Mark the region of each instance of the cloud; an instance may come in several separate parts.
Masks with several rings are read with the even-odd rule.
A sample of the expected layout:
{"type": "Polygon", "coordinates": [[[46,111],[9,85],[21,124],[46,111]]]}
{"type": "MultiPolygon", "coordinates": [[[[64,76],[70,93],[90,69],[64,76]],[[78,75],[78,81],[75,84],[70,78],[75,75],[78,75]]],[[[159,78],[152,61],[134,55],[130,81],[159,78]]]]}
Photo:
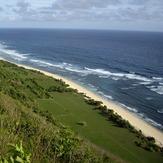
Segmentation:
{"type": "Polygon", "coordinates": [[[3,11],[3,7],[0,6],[0,12],[3,11]]]}
{"type": "Polygon", "coordinates": [[[126,0],[128,4],[135,5],[139,5],[144,6],[145,5],[150,6],[154,6],[157,5],[155,6],[162,4],[163,6],[163,1],[161,0],[126,0]]]}
{"type": "Polygon", "coordinates": [[[68,10],[83,9],[99,8],[107,8],[107,6],[112,5],[116,5],[120,3],[120,0],[77,0],[79,1],[75,0],[58,0],[52,4],[52,8],[55,9],[64,10],[68,10]]]}
{"type": "Polygon", "coordinates": [[[31,6],[31,4],[27,2],[23,1],[19,1],[17,4],[18,7],[26,9],[27,8],[30,6],[31,6]]]}
{"type": "Polygon", "coordinates": [[[5,6],[8,8],[13,8],[14,6],[15,5],[6,4],[5,6]]]}
{"type": "Polygon", "coordinates": [[[32,5],[30,3],[23,1],[21,1],[17,3],[16,6],[18,9],[14,9],[14,11],[20,14],[28,13],[29,9],[29,7],[32,5]]]}
{"type": "MultiPolygon", "coordinates": [[[[135,22],[143,20],[143,21],[147,21],[152,20],[159,21],[163,20],[163,8],[159,6],[162,4],[162,0],[154,0],[156,1],[148,0],[126,0],[125,2],[122,0],[117,1],[113,0],[77,0],[79,1],[73,0],[57,0],[57,1],[50,6],[51,7],[43,8],[39,11],[44,15],[46,14],[50,16],[51,14],[52,21],[59,20],[70,21],[87,21],[85,22],[93,21],[100,21],[98,22],[104,21],[109,23],[111,21],[118,21],[135,22]]],[[[46,20],[47,16],[46,19],[44,16],[45,20],[46,20]]]]}
{"type": "Polygon", "coordinates": [[[126,0],[127,3],[133,5],[143,5],[148,3],[149,2],[151,1],[149,0],[126,0]]]}
{"type": "Polygon", "coordinates": [[[36,9],[32,9],[31,6],[31,4],[25,1],[19,1],[13,9],[13,11],[15,14],[14,21],[39,21],[38,16],[38,11],[36,9]]]}
{"type": "Polygon", "coordinates": [[[140,22],[147,22],[151,21],[151,22],[155,21],[159,22],[163,21],[163,0],[56,0],[55,2],[42,0],[20,0],[16,3],[9,3],[2,7],[2,11],[0,8],[1,14],[5,9],[7,14],[5,15],[4,20],[22,22],[29,22],[29,21],[33,22],[52,23],[50,22],[56,23],[61,22],[69,24],[74,23],[78,24],[83,23],[96,23],[108,25],[112,23],[124,23],[133,22],[131,23],[140,22]]]}

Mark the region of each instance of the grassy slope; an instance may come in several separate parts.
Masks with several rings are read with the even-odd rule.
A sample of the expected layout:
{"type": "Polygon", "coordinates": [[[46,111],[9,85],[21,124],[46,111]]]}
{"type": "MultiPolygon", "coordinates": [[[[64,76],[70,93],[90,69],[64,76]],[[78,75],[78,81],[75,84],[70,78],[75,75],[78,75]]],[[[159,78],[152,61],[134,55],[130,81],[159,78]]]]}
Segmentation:
{"type": "MultiPolygon", "coordinates": [[[[7,145],[10,143],[19,144],[21,139],[23,142],[23,147],[26,154],[31,152],[31,163],[37,163],[44,162],[42,163],[56,162],[60,163],[60,162],[64,163],[70,162],[75,163],[92,162],[96,163],[97,162],[99,163],[108,162],[103,160],[103,154],[91,149],[84,144],[82,139],[76,137],[72,131],[66,128],[59,125],[57,120],[55,125],[46,120],[46,116],[40,116],[39,114],[35,114],[32,109],[28,108],[24,106],[18,101],[1,92],[0,93],[0,151],[0,156],[6,158],[9,156],[5,153],[11,148],[7,145]]],[[[2,161],[0,157],[0,163],[6,163],[2,161]]]]}
{"type": "MultiPolygon", "coordinates": [[[[109,158],[101,153],[98,154],[97,151],[87,146],[83,142],[83,140],[75,136],[74,134],[69,128],[65,127],[59,122],[49,113],[45,110],[40,110],[35,101],[35,98],[50,98],[47,91],[38,85],[32,76],[40,76],[40,73],[31,71],[16,67],[12,64],[6,62],[0,61],[0,162],[3,163],[3,159],[10,157],[6,152],[12,148],[8,146],[8,142],[9,143],[19,144],[23,140],[23,146],[25,153],[31,153],[31,162],[37,163],[44,162],[72,162],[77,163],[90,162],[108,162],[109,158]]],[[[44,77],[47,79],[49,77],[44,77]]]]}
{"type": "MultiPolygon", "coordinates": [[[[85,103],[83,96],[79,94],[73,92],[69,93],[60,93],[56,92],[51,94],[55,99],[48,99],[43,97],[40,99],[33,93],[29,89],[25,89],[22,91],[31,96],[33,99],[37,99],[37,102],[41,108],[45,110],[49,110],[56,118],[64,124],[71,127],[73,131],[80,136],[85,138],[92,143],[98,145],[100,149],[103,149],[116,156],[118,160],[124,160],[128,162],[153,162],[157,163],[162,162],[162,156],[158,153],[152,153],[138,147],[133,143],[137,139],[134,134],[125,129],[117,127],[111,122],[105,119],[97,110],[93,110],[93,107],[85,103]],[[84,121],[88,124],[86,126],[82,126],[77,123],[84,121]]],[[[23,69],[10,67],[3,68],[4,72],[2,73],[10,74],[13,70],[17,76],[18,70],[19,72],[18,78],[21,74],[21,79],[25,80],[29,78],[33,79],[37,82],[39,86],[43,87],[44,89],[54,85],[60,86],[60,84],[52,78],[32,71],[28,71],[23,69]]],[[[31,84],[30,81],[25,81],[25,84],[31,84]]],[[[11,78],[15,78],[14,73],[12,73],[11,78]]],[[[21,85],[19,89],[22,89],[21,85]]]]}

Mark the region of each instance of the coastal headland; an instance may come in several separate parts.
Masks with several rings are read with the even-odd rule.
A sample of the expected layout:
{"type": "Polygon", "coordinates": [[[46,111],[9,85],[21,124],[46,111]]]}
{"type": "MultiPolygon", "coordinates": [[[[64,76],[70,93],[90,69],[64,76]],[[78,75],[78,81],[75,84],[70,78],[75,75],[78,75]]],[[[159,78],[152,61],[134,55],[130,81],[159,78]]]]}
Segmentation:
{"type": "MultiPolygon", "coordinates": [[[[95,100],[100,101],[110,109],[114,110],[114,112],[118,114],[124,119],[130,122],[130,124],[134,126],[137,130],[141,130],[144,135],[153,137],[155,138],[158,145],[163,146],[163,133],[154,127],[137,117],[128,111],[107,100],[92,92],[83,87],[68,79],[64,77],[54,74],[44,71],[34,68],[20,64],[14,63],[15,64],[18,66],[23,67],[26,69],[30,69],[34,70],[39,71],[44,74],[48,76],[50,76],[56,79],[60,79],[62,80],[72,88],[75,89],[77,89],[79,93],[83,93],[87,96],[95,100]]],[[[0,60],[4,60],[6,59],[0,58],[0,60]]]]}

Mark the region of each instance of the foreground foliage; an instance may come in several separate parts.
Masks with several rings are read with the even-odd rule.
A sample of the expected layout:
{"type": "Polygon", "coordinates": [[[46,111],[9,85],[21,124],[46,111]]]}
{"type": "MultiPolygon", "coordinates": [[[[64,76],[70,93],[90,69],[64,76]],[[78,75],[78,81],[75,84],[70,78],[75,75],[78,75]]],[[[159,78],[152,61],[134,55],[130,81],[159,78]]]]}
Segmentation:
{"type": "Polygon", "coordinates": [[[30,163],[30,158],[31,154],[28,154],[24,152],[22,145],[22,141],[20,141],[20,144],[10,144],[8,145],[12,147],[12,149],[10,149],[7,153],[8,155],[12,155],[8,158],[7,159],[0,156],[0,162],[3,163],[30,163]]]}

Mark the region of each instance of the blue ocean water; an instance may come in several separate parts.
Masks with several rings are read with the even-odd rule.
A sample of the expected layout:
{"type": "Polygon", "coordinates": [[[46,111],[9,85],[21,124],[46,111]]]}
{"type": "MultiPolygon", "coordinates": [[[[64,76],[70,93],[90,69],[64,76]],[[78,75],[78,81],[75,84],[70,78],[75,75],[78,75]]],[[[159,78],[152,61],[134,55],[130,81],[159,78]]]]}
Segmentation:
{"type": "Polygon", "coordinates": [[[122,107],[161,130],[163,130],[163,33],[155,32],[141,32],[121,31],[91,30],[41,29],[0,29],[0,56],[10,61],[26,65],[64,76],[77,83],[122,107]]]}

